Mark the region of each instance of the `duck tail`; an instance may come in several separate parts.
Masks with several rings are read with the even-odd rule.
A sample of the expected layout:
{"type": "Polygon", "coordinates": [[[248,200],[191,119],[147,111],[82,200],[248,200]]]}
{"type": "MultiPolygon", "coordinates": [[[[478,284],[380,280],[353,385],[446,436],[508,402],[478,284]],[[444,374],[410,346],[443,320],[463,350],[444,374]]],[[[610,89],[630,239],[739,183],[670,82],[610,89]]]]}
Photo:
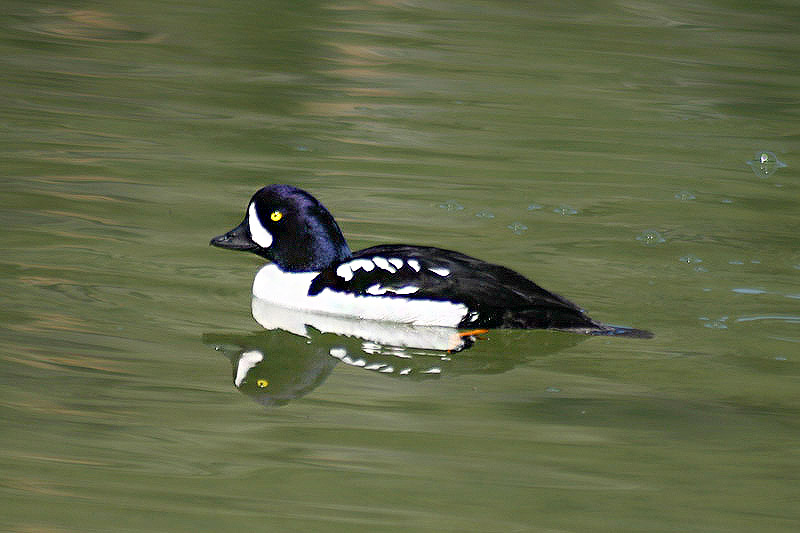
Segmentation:
{"type": "Polygon", "coordinates": [[[653,338],[654,334],[650,331],[628,327],[608,325],[603,324],[600,327],[586,331],[587,334],[597,336],[614,336],[634,338],[647,339],[653,338]]]}

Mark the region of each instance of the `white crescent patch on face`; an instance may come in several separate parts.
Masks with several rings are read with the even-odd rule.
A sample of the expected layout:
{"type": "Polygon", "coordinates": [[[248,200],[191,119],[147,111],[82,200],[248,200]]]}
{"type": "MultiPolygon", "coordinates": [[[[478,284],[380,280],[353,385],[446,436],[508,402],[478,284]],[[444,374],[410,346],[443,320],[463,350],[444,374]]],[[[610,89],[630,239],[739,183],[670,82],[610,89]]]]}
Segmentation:
{"type": "Polygon", "coordinates": [[[271,234],[261,223],[256,211],[255,204],[251,203],[248,209],[248,221],[249,229],[252,240],[262,248],[269,248],[273,242],[273,238],[271,234]]]}

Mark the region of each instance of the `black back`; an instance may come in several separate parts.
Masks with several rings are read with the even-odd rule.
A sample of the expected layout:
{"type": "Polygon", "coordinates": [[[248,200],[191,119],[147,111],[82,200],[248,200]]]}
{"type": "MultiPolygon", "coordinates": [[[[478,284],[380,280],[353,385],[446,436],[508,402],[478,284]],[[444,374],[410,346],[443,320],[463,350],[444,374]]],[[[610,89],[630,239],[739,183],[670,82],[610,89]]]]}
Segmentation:
{"type": "Polygon", "coordinates": [[[314,295],[327,288],[333,290],[368,296],[367,288],[377,284],[385,288],[417,287],[418,291],[408,294],[395,294],[387,291],[384,296],[414,299],[448,301],[464,304],[469,310],[459,327],[490,328],[528,328],[595,329],[605,327],[591,319],[576,305],[563,297],[545,290],[530,280],[508,268],[490,263],[453,251],[430,247],[403,245],[380,245],[354,252],[352,258],[325,269],[311,284],[309,294],[314,295]],[[392,273],[377,267],[370,271],[356,269],[348,281],[336,274],[336,267],[353,259],[370,259],[377,256],[387,259],[396,258],[403,261],[403,266],[392,273]],[[419,272],[409,265],[411,258],[419,263],[419,272]],[[431,269],[447,269],[448,275],[438,274],[431,269]]]}

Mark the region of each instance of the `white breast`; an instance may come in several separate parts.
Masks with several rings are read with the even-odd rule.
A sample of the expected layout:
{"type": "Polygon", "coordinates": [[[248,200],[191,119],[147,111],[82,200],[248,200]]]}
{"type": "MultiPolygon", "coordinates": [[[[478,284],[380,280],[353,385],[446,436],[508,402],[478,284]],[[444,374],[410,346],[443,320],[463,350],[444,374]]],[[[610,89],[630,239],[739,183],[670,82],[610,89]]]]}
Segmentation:
{"type": "Polygon", "coordinates": [[[311,282],[319,272],[288,273],[281,270],[274,264],[268,264],[261,268],[256,275],[252,291],[254,296],[282,307],[370,320],[386,321],[428,326],[456,327],[467,313],[467,307],[462,304],[442,301],[381,296],[359,296],[325,289],[317,295],[308,297],[308,290],[311,282]]]}

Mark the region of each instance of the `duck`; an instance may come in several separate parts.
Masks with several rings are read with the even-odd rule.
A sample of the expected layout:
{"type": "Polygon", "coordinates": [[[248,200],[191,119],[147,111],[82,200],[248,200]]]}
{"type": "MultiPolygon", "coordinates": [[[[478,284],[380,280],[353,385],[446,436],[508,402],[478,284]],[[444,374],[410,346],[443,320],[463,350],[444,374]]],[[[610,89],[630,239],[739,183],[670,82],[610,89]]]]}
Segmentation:
{"type": "Polygon", "coordinates": [[[277,306],[313,313],[420,326],[432,326],[482,331],[493,329],[548,329],[591,335],[649,338],[653,336],[649,331],[605,324],[590,318],[583,309],[560,295],[548,291],[514,270],[451,250],[436,247],[401,244],[381,244],[353,252],[333,216],[313,195],[292,185],[276,184],[260,188],[247,204],[243,221],[233,229],[211,239],[210,245],[224,249],[251,252],[269,261],[256,273],[251,296],[277,306]]]}

